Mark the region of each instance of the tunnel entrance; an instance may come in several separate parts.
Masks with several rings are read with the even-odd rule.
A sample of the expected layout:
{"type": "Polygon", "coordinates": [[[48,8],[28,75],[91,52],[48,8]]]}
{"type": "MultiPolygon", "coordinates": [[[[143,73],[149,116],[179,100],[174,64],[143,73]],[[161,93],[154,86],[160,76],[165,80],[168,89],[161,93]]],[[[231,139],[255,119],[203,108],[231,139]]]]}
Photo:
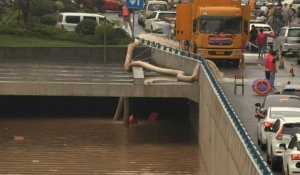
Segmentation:
{"type": "MultiPolygon", "coordinates": [[[[69,97],[27,96],[0,96],[0,106],[1,108],[0,117],[12,116],[17,117],[55,117],[53,118],[62,117],[88,117],[109,118],[113,118],[118,102],[119,98],[113,97],[69,97]]],[[[155,112],[167,120],[186,119],[189,114],[189,100],[178,98],[130,98],[130,113],[135,115],[137,119],[145,120],[151,112],[155,112]]]]}

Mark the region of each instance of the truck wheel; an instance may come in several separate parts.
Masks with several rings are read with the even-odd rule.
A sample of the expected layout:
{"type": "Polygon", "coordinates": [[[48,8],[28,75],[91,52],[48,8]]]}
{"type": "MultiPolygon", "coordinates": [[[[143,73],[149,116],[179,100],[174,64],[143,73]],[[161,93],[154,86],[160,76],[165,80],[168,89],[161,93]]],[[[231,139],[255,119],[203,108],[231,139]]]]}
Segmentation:
{"type": "Polygon", "coordinates": [[[233,60],[232,63],[234,67],[239,67],[240,62],[239,58],[238,60],[233,60]]]}

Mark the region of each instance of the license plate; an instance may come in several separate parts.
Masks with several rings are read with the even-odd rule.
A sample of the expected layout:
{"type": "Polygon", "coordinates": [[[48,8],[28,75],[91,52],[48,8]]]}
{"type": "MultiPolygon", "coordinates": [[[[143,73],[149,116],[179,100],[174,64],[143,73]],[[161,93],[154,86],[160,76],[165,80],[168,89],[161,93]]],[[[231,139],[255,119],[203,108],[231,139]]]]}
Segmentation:
{"type": "Polygon", "coordinates": [[[224,52],[222,51],[216,51],[216,54],[219,55],[224,55],[224,52]]]}

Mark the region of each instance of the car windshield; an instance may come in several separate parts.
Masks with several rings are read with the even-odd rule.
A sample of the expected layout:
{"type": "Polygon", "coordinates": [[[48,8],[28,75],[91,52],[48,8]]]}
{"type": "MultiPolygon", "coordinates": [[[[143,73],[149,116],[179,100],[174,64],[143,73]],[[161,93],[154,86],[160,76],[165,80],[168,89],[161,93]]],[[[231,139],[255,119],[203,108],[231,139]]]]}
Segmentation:
{"type": "Polygon", "coordinates": [[[168,11],[167,5],[165,4],[149,4],[148,9],[148,10],[153,11],[168,11]]]}
{"type": "Polygon", "coordinates": [[[158,18],[159,19],[171,18],[175,18],[176,17],[176,13],[159,13],[158,18]]]}
{"type": "Polygon", "coordinates": [[[288,124],[284,124],[284,134],[286,134],[291,135],[296,133],[300,131],[300,123],[291,123],[293,124],[289,123],[288,124]]]}
{"type": "Polygon", "coordinates": [[[256,25],[257,30],[260,31],[260,29],[263,29],[264,32],[271,32],[272,31],[270,27],[257,27],[256,25]]]}
{"type": "Polygon", "coordinates": [[[300,37],[300,28],[298,29],[289,29],[288,32],[288,37],[300,37]]]}
{"type": "Polygon", "coordinates": [[[300,4],[300,0],[293,0],[293,3],[291,4],[300,4]]]}
{"type": "Polygon", "coordinates": [[[237,34],[241,32],[241,18],[239,17],[201,17],[200,22],[201,33],[222,33],[237,34]]]}
{"type": "Polygon", "coordinates": [[[300,111],[271,111],[271,115],[270,118],[277,119],[281,117],[300,117],[300,111]]]}
{"type": "Polygon", "coordinates": [[[300,96],[300,89],[295,90],[297,89],[284,89],[282,93],[282,94],[287,95],[293,95],[300,96]]]}
{"type": "Polygon", "coordinates": [[[264,104],[264,108],[271,107],[296,107],[300,108],[300,100],[299,98],[291,97],[287,98],[289,97],[283,97],[279,98],[267,98],[264,104]]]}

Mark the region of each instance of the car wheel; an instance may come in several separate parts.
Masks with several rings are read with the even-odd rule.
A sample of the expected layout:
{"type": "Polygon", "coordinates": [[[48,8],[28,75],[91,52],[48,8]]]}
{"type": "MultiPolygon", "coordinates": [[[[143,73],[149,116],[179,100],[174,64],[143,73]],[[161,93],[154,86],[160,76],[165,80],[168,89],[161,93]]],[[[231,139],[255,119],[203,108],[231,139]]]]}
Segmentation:
{"type": "Polygon", "coordinates": [[[287,52],[282,50],[282,46],[280,47],[281,55],[281,56],[285,56],[287,52]]]}
{"type": "Polygon", "coordinates": [[[232,61],[233,65],[233,67],[234,67],[238,68],[240,64],[240,60],[238,59],[239,60],[234,60],[232,61]]]}
{"type": "Polygon", "coordinates": [[[276,171],[280,171],[282,168],[282,164],[279,164],[279,160],[278,159],[276,156],[273,156],[272,147],[271,149],[271,162],[270,166],[272,170],[276,171]]]}
{"type": "Polygon", "coordinates": [[[266,146],[267,148],[266,144],[262,144],[261,142],[261,146],[260,144],[261,148],[261,150],[266,151],[266,146]]]}
{"type": "MultiPolygon", "coordinates": [[[[270,152],[268,151],[268,147],[266,146],[266,162],[267,162],[267,164],[269,164],[270,165],[271,162],[270,162],[270,156],[268,152],[270,152]]],[[[267,145],[267,144],[266,144],[267,145]]]]}
{"type": "Polygon", "coordinates": [[[261,144],[261,139],[260,141],[259,137],[257,137],[257,142],[260,147],[261,144]]]}
{"type": "Polygon", "coordinates": [[[142,25],[142,23],[139,19],[138,21],[138,24],[141,25],[142,25]]]}

